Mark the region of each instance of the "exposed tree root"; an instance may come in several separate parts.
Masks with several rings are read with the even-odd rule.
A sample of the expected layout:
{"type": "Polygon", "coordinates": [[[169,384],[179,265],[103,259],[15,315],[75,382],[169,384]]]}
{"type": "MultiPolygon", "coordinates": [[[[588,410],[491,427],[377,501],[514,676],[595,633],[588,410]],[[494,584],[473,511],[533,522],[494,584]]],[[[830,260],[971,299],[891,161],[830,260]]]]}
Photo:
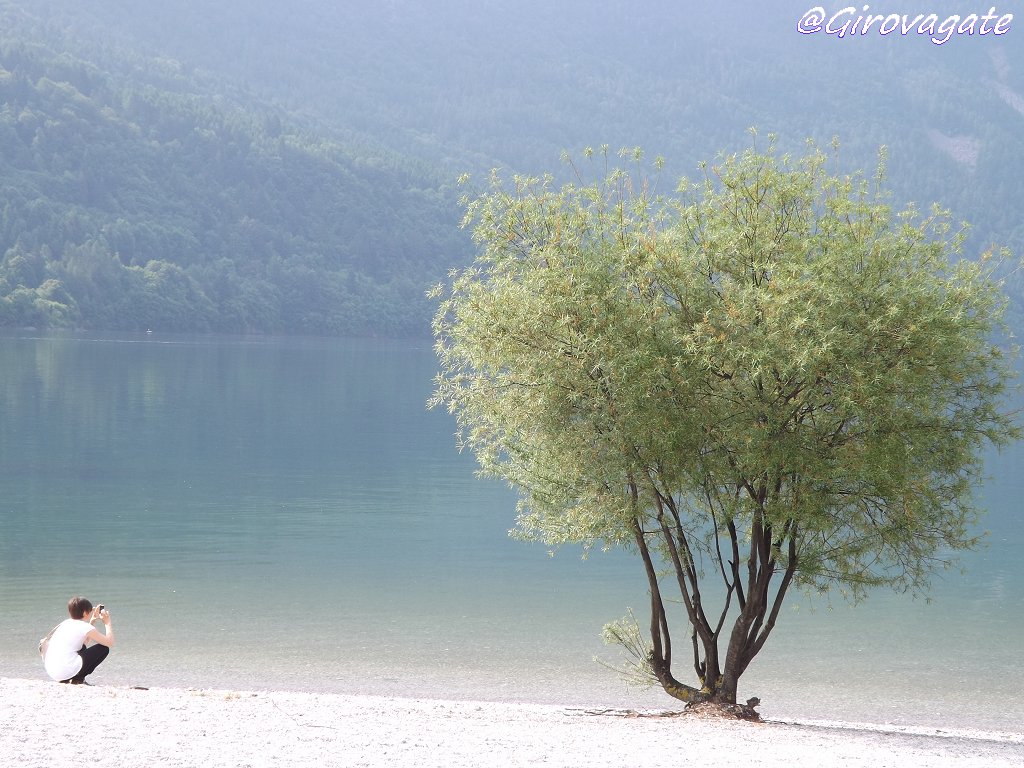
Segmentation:
{"type": "Polygon", "coordinates": [[[686,705],[683,710],[663,710],[641,711],[629,709],[600,709],[568,710],[567,714],[576,715],[603,716],[629,718],[666,718],[685,717],[737,719],[755,722],[761,722],[760,714],[754,709],[761,702],[756,698],[752,698],[745,704],[734,704],[705,701],[686,705]]]}
{"type": "Polygon", "coordinates": [[[678,710],[665,710],[647,711],[643,712],[630,709],[618,709],[610,708],[606,709],[567,710],[567,714],[574,715],[605,716],[627,718],[671,718],[684,716],[686,712],[678,710]]]}
{"type": "Polygon", "coordinates": [[[760,722],[761,718],[755,707],[760,703],[759,699],[752,698],[745,704],[736,704],[707,701],[687,705],[685,712],[694,716],[704,718],[715,718],[738,719],[754,722],[760,722]]]}

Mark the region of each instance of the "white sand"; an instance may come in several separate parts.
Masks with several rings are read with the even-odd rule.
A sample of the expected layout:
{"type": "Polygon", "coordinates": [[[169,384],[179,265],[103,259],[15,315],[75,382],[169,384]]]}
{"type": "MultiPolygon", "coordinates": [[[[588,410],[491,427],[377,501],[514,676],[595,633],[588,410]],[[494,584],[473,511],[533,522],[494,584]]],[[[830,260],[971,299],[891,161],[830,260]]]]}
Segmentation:
{"type": "Polygon", "coordinates": [[[74,686],[0,678],[0,765],[48,768],[96,763],[123,768],[137,766],[445,766],[618,766],[829,766],[885,768],[972,766],[992,768],[1024,765],[1024,734],[992,734],[909,729],[867,729],[824,724],[747,723],[665,716],[629,717],[542,705],[441,701],[305,693],[217,691],[74,686]]]}

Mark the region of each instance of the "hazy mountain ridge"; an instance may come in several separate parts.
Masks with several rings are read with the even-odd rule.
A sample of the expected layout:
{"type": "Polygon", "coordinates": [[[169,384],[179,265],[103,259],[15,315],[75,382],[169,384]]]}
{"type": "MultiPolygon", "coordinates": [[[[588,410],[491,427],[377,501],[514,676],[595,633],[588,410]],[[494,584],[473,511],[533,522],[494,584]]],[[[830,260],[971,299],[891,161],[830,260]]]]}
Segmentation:
{"type": "MultiPolygon", "coordinates": [[[[1024,228],[1015,202],[1024,196],[1024,115],[1013,105],[1024,89],[1021,47],[1012,39],[954,39],[941,48],[919,37],[840,39],[794,32],[804,4],[741,4],[696,10],[668,2],[591,4],[452,0],[433,5],[396,0],[375,4],[302,0],[287,6],[262,2],[221,4],[198,11],[186,0],[119,0],[86,7],[68,0],[40,0],[30,6],[47,39],[62,39],[82,57],[89,51],[122,61],[134,50],[131,66],[105,72],[125,85],[161,76],[160,92],[177,89],[255,126],[238,135],[225,126],[203,124],[196,136],[180,125],[161,139],[206,144],[206,158],[218,157],[225,176],[199,176],[204,196],[230,198],[251,194],[254,179],[230,175],[255,157],[275,168],[247,220],[208,205],[208,219],[181,230],[224,260],[262,264],[257,306],[301,303],[299,286],[282,292],[278,284],[307,273],[306,288],[333,286],[317,321],[278,314],[276,329],[342,333],[353,328],[354,312],[367,312],[367,327],[391,333],[395,325],[370,316],[386,298],[363,300],[399,272],[405,327],[425,329],[430,307],[414,295],[451,265],[469,258],[447,186],[463,170],[480,174],[495,166],[521,172],[561,171],[559,153],[597,144],[641,146],[668,159],[663,189],[721,150],[732,151],[748,145],[747,126],[778,133],[783,147],[799,149],[808,135],[825,144],[838,135],[843,168],[873,172],[879,145],[889,146],[889,177],[896,201],[939,202],[973,224],[970,255],[996,242],[1024,254],[1024,228]],[[345,276],[322,282],[312,276],[327,259],[318,250],[352,251],[333,220],[357,220],[359,258],[334,258],[345,276]],[[297,206],[293,201],[314,196],[325,172],[339,187],[318,204],[297,206]],[[366,168],[382,162],[405,179],[366,177],[366,168]],[[411,196],[388,192],[391,181],[415,189],[411,196]],[[331,319],[330,301],[349,308],[331,319]],[[397,225],[407,234],[402,244],[392,236],[397,225]],[[391,257],[413,249],[416,257],[391,257]]],[[[163,213],[181,210],[184,189],[160,183],[163,213]]],[[[203,270],[186,263],[188,276],[206,286],[218,283],[207,258],[203,270]]],[[[1020,272],[1010,279],[1011,293],[1024,295],[1020,272]]],[[[127,198],[155,193],[133,188],[122,193],[127,198]]],[[[212,305],[221,308],[225,298],[210,289],[212,305]]],[[[136,125],[164,119],[132,115],[136,125]]],[[[204,108],[188,107],[186,123],[204,108]]]]}
{"type": "Polygon", "coordinates": [[[96,327],[279,332],[420,334],[429,311],[422,286],[468,252],[453,195],[420,165],[380,151],[356,157],[357,144],[342,145],[254,99],[246,103],[214,92],[175,61],[142,59],[107,50],[103,66],[32,39],[41,35],[30,18],[7,6],[0,48],[0,160],[3,214],[0,223],[0,323],[96,327]]]}

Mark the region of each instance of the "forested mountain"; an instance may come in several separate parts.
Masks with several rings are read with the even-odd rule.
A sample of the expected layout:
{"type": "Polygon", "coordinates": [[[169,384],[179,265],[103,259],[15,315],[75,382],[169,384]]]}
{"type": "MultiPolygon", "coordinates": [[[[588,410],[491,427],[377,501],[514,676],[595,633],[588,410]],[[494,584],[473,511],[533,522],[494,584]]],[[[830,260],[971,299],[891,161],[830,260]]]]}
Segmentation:
{"type": "MultiPolygon", "coordinates": [[[[0,0],[0,184],[4,214],[0,227],[0,324],[65,324],[98,327],[383,334],[427,332],[426,286],[472,254],[458,221],[453,181],[462,171],[559,172],[559,153],[589,145],[636,146],[666,157],[667,187],[699,161],[749,145],[748,126],[779,134],[781,145],[798,149],[806,136],[825,144],[838,135],[843,166],[873,171],[879,145],[889,146],[889,180],[897,201],[939,202],[973,224],[969,254],[996,242],[1024,254],[1024,59],[1023,28],[999,37],[962,36],[938,46],[922,35],[872,36],[799,35],[795,27],[807,4],[790,2],[710,4],[561,0],[450,0],[446,2],[298,0],[287,4],[258,0],[199,6],[188,0],[112,0],[89,4],[64,0],[0,0]]],[[[962,2],[946,2],[943,13],[978,11],[962,2]]],[[[1024,293],[1020,272],[1008,281],[1018,300],[1024,293]]]]}
{"type": "Polygon", "coordinates": [[[0,28],[0,280],[0,324],[98,328],[280,332],[422,334],[429,311],[423,287],[468,253],[455,200],[438,176],[399,156],[332,139],[245,94],[222,92],[172,61],[134,57],[119,49],[97,49],[91,60],[67,51],[71,44],[8,4],[0,28]]]}

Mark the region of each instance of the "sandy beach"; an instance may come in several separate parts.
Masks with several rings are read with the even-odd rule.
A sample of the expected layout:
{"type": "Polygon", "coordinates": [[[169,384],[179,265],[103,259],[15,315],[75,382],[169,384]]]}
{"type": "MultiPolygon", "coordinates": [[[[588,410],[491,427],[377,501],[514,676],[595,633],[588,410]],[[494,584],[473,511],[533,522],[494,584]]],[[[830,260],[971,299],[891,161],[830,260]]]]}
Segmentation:
{"type": "Polygon", "coordinates": [[[0,678],[0,754],[4,765],[47,768],[97,761],[114,766],[446,766],[679,766],[831,766],[885,768],[970,766],[995,768],[1024,765],[1024,735],[814,723],[745,723],[673,715],[667,710],[636,713],[539,705],[429,700],[266,691],[232,691],[61,685],[45,681],[0,678]]]}

